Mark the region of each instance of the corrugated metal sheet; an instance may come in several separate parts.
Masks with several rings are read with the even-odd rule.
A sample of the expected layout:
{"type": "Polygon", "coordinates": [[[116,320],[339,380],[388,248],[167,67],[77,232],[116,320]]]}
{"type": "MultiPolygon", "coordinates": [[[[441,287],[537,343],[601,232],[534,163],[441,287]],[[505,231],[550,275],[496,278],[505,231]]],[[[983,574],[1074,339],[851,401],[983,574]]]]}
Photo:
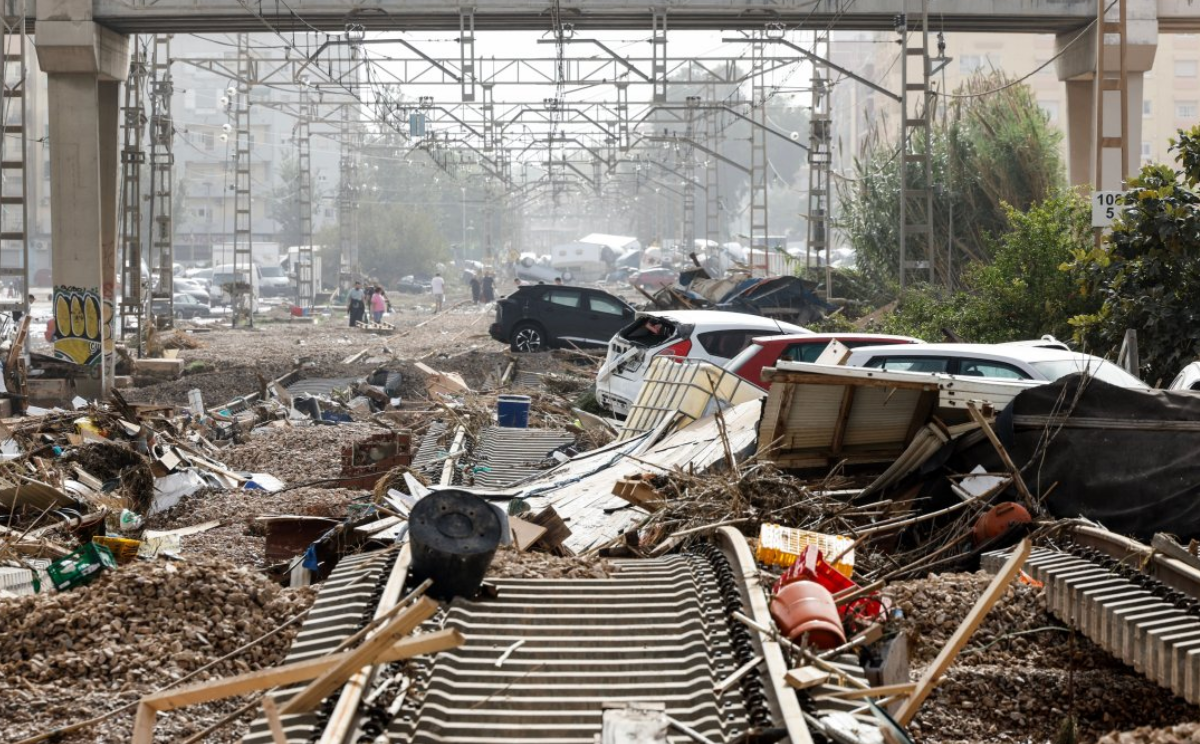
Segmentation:
{"type": "Polygon", "coordinates": [[[622,442],[615,442],[603,448],[579,455],[561,466],[513,486],[510,492],[491,494],[489,498],[505,507],[510,497],[523,497],[535,512],[552,505],[572,532],[563,545],[577,554],[605,544],[642,522],[649,513],[611,493],[618,480],[640,473],[681,469],[700,474],[725,459],[725,440],[734,453],[747,454],[753,452],[756,435],[755,427],[762,409],[761,401],[753,400],[723,412],[721,424],[713,417],[707,417],[652,443],[650,435],[622,442]]]}
{"type": "Polygon", "coordinates": [[[286,388],[289,394],[294,396],[304,394],[315,396],[330,396],[334,390],[345,390],[355,383],[359,378],[315,378],[297,381],[286,388]]]}
{"type": "Polygon", "coordinates": [[[441,421],[434,421],[430,425],[422,439],[417,451],[412,460],[412,469],[426,474],[440,474],[441,464],[438,460],[446,455],[448,450],[441,444],[447,430],[447,425],[441,421]]]}
{"type": "Polygon", "coordinates": [[[937,381],[933,376],[895,373],[827,365],[780,363],[778,374],[772,377],[766,410],[760,429],[759,453],[786,468],[830,467],[841,460],[857,463],[891,462],[902,454],[919,427],[923,425],[936,405],[937,381]]]}
{"type": "Polygon", "coordinates": [[[477,443],[466,462],[466,469],[473,477],[475,485],[486,488],[505,488],[546,469],[541,465],[553,450],[575,441],[575,435],[562,430],[497,427],[488,427],[481,432],[477,443]]]}
{"type": "Polygon", "coordinates": [[[763,392],[742,378],[706,361],[700,360],[684,360],[662,357],[652,360],[637,398],[632,405],[619,438],[625,440],[636,437],[656,429],[663,420],[677,414],[682,418],[681,425],[687,425],[714,411],[717,406],[725,407],[763,397],[763,392]]]}

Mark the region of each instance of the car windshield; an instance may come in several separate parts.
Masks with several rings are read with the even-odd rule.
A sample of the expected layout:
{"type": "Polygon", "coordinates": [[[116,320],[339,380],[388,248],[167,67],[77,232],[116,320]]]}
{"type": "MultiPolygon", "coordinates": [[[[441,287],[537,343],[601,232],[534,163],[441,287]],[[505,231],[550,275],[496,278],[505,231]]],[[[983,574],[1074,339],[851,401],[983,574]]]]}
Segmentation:
{"type": "Polygon", "coordinates": [[[260,275],[263,277],[273,278],[286,276],[282,268],[282,267],[267,266],[267,267],[260,267],[260,275]]]}
{"type": "Polygon", "coordinates": [[[1096,358],[1079,357],[1081,358],[1030,362],[1031,366],[1037,370],[1049,380],[1054,381],[1071,374],[1086,371],[1095,378],[1114,385],[1129,388],[1148,388],[1148,385],[1111,362],[1096,358]]]}

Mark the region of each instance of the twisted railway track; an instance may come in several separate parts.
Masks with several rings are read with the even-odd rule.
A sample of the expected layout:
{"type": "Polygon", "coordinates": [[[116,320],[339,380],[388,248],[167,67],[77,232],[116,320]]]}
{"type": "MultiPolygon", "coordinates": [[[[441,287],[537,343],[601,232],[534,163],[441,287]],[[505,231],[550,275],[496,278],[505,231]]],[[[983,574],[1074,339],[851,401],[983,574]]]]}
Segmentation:
{"type": "MultiPolygon", "coordinates": [[[[633,704],[661,705],[671,723],[669,742],[789,741],[798,744],[811,742],[795,692],[782,683],[788,666],[776,642],[732,619],[737,611],[770,626],[766,597],[752,556],[741,534],[725,528],[711,544],[700,545],[686,553],[657,559],[618,561],[610,578],[586,580],[494,579],[495,596],[451,603],[421,629],[457,628],[467,640],[464,646],[430,657],[365,670],[313,713],[283,717],[286,742],[334,744],[402,742],[484,744],[592,744],[600,733],[605,709],[633,704]]],[[[327,653],[400,598],[407,569],[407,550],[345,559],[324,584],[310,616],[298,636],[286,661],[299,661],[327,653]]],[[[274,741],[264,718],[253,723],[244,744],[270,744],[274,741]]],[[[280,703],[296,692],[297,688],[277,692],[280,703]]]]}
{"type": "MultiPolygon", "coordinates": [[[[1200,704],[1200,567],[1183,556],[1173,556],[1108,531],[1088,526],[1073,526],[1051,547],[1034,548],[1024,568],[1031,577],[1044,584],[1048,610],[1158,685],[1168,688],[1189,703],[1200,704]]],[[[987,555],[984,566],[995,567],[1007,557],[1004,552],[987,555]]]]}

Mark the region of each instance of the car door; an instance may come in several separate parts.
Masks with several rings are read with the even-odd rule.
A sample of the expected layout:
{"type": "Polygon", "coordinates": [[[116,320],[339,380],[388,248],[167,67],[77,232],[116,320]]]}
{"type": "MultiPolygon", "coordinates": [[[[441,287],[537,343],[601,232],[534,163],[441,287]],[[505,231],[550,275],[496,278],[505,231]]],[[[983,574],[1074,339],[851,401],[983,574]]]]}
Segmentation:
{"type": "Polygon", "coordinates": [[[587,294],[587,300],[589,307],[587,335],[589,343],[603,346],[608,344],[609,340],[622,328],[632,322],[635,313],[630,308],[614,298],[595,294],[587,294]]]}
{"type": "Polygon", "coordinates": [[[543,322],[551,341],[579,344],[587,335],[589,309],[586,305],[583,292],[579,289],[564,287],[546,288],[539,301],[539,319],[543,322]]]}

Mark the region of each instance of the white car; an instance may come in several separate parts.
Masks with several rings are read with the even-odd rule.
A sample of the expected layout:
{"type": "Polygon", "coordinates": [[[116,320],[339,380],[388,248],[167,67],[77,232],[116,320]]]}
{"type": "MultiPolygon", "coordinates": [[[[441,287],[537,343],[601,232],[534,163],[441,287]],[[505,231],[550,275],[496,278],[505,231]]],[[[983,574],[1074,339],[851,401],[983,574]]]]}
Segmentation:
{"type": "Polygon", "coordinates": [[[630,407],[638,395],[651,359],[657,356],[670,356],[707,361],[722,367],[753,342],[754,337],[810,333],[806,328],[762,316],[710,310],[685,310],[654,313],[640,316],[631,324],[620,330],[609,342],[606,360],[597,375],[596,396],[601,406],[621,416],[627,415],[630,407]]]}
{"type": "Polygon", "coordinates": [[[846,362],[847,366],[875,368],[890,371],[937,373],[998,380],[1036,380],[1051,382],[1077,372],[1087,372],[1097,379],[1126,388],[1147,389],[1148,385],[1113,363],[1097,357],[1060,348],[1021,344],[983,344],[944,343],[933,344],[862,347],[852,351],[846,362]]]}
{"type": "Polygon", "coordinates": [[[1200,361],[1195,361],[1185,366],[1177,376],[1170,384],[1167,389],[1174,391],[1196,391],[1200,392],[1200,361]]]}

